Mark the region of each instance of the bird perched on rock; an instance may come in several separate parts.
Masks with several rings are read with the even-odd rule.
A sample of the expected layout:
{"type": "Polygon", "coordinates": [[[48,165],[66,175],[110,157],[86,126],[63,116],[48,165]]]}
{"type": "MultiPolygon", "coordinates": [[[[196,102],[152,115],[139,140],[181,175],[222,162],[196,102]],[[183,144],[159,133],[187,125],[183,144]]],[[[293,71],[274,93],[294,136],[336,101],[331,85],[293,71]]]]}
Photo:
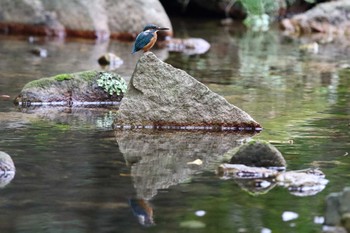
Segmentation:
{"type": "Polygon", "coordinates": [[[157,40],[157,31],[162,30],[169,30],[169,28],[165,28],[159,27],[153,24],[149,24],[145,26],[142,32],[137,35],[139,36],[137,36],[133,47],[132,54],[136,53],[137,51],[142,50],[145,52],[149,51],[154,45],[157,40]]]}

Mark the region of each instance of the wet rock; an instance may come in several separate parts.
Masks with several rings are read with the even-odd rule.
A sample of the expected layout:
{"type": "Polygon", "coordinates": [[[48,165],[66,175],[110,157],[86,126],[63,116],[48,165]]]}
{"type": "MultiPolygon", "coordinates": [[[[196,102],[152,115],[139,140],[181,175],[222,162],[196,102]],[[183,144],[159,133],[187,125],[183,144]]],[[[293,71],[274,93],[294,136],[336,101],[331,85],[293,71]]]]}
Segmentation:
{"type": "Polygon", "coordinates": [[[248,178],[246,179],[267,178],[273,178],[277,176],[278,172],[277,170],[268,169],[263,167],[251,167],[240,164],[221,164],[217,170],[217,172],[220,176],[224,178],[229,176],[232,177],[243,179],[248,178]]]}
{"type": "Polygon", "coordinates": [[[253,167],[278,167],[283,169],[287,166],[285,160],[282,155],[274,146],[267,142],[263,141],[257,141],[253,140],[253,141],[247,143],[229,152],[226,156],[231,158],[230,163],[233,164],[242,164],[253,167]]]}
{"type": "Polygon", "coordinates": [[[9,184],[11,182],[15,175],[15,171],[16,171],[14,163],[11,157],[11,156],[4,152],[0,151],[0,188],[2,188],[9,184]]]}
{"type": "MultiPolygon", "coordinates": [[[[133,1],[123,0],[116,1],[112,0],[97,0],[87,1],[83,0],[69,1],[25,0],[3,0],[0,4],[0,30],[9,33],[21,33],[42,35],[57,36],[62,37],[67,35],[72,36],[103,39],[108,39],[109,37],[123,39],[133,39],[141,31],[144,26],[145,22],[155,23],[160,26],[171,28],[171,23],[166,13],[158,0],[133,1]]],[[[167,32],[167,35],[172,35],[172,29],[167,32]]]]}
{"type": "Polygon", "coordinates": [[[276,177],[276,180],[279,186],[283,186],[289,190],[291,194],[298,196],[311,196],[316,194],[323,190],[326,186],[328,182],[324,175],[320,170],[316,169],[305,169],[307,170],[291,171],[279,173],[276,177]]]}
{"type": "Polygon", "coordinates": [[[37,47],[38,48],[34,48],[30,51],[31,53],[40,57],[47,57],[48,55],[48,54],[47,50],[43,48],[37,47]]]}
{"type": "Polygon", "coordinates": [[[276,185],[281,186],[288,189],[291,194],[298,196],[309,196],[314,195],[323,190],[326,186],[328,181],[322,171],[315,169],[309,169],[293,171],[284,171],[287,165],[281,153],[274,147],[270,144],[264,141],[251,141],[231,150],[223,156],[225,159],[230,158],[230,164],[221,164],[217,169],[217,173],[221,179],[232,179],[237,183],[245,190],[254,195],[265,193],[271,189],[276,185]]]}
{"type": "Polygon", "coordinates": [[[139,59],[129,84],[127,92],[124,99],[121,103],[117,117],[114,125],[116,129],[121,128],[136,127],[155,127],[160,126],[175,127],[187,129],[215,129],[217,128],[225,130],[261,130],[261,125],[245,112],[233,105],[229,103],[221,96],[211,91],[204,85],[183,71],[161,61],[152,52],[147,52],[139,59]]]}
{"type": "Polygon", "coordinates": [[[123,60],[119,57],[116,55],[112,53],[107,53],[103,55],[98,59],[98,63],[103,66],[109,65],[110,66],[114,68],[118,68],[119,66],[123,64],[123,60]]]}
{"type": "Polygon", "coordinates": [[[166,44],[169,51],[177,52],[181,52],[188,55],[200,54],[204,54],[205,53],[210,49],[210,45],[208,42],[201,38],[189,38],[185,39],[174,38],[167,40],[166,39],[166,44]]]}
{"type": "Polygon", "coordinates": [[[112,95],[102,87],[99,86],[98,80],[108,75],[113,77],[121,82],[125,82],[122,77],[114,73],[93,71],[84,71],[86,72],[81,72],[69,74],[62,74],[47,78],[40,79],[27,83],[23,88],[19,96],[15,99],[15,103],[23,106],[38,105],[68,105],[66,106],[90,104],[101,102],[109,102],[113,103],[121,100],[123,93],[115,94],[112,95]]]}
{"type": "Polygon", "coordinates": [[[332,34],[339,36],[347,34],[350,32],[350,20],[349,16],[350,12],[350,2],[347,0],[340,0],[338,1],[332,1],[316,5],[315,7],[308,11],[304,13],[296,15],[290,19],[286,19],[282,20],[281,24],[283,29],[292,34],[315,33],[326,33],[328,36],[332,34]]]}

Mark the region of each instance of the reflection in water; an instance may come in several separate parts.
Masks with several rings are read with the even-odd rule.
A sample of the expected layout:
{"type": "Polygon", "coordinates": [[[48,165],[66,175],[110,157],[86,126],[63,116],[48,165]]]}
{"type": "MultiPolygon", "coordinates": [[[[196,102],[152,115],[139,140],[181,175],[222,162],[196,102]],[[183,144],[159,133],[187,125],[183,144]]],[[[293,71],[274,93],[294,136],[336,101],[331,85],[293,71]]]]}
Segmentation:
{"type": "MultiPolygon", "coordinates": [[[[87,125],[98,128],[111,128],[113,121],[115,117],[118,106],[110,106],[103,108],[100,106],[71,107],[61,106],[40,106],[38,107],[18,108],[21,112],[29,113],[28,116],[30,116],[32,120],[36,121],[40,119],[47,120],[53,122],[62,124],[75,125],[80,122],[81,124],[85,126],[87,125]]],[[[3,114],[5,118],[5,122],[10,121],[13,113],[3,114]]]]}
{"type": "Polygon", "coordinates": [[[194,174],[204,170],[215,169],[215,164],[219,163],[225,153],[229,150],[239,145],[242,140],[250,138],[253,134],[227,133],[209,132],[205,133],[201,132],[171,131],[140,131],[132,130],[130,131],[115,131],[115,135],[121,152],[122,152],[127,164],[131,166],[131,173],[138,198],[148,200],[157,194],[157,190],[161,189],[165,189],[173,185],[185,182],[194,174]],[[199,158],[203,162],[201,166],[189,163],[199,158]]]}
{"type": "Polygon", "coordinates": [[[192,132],[184,131],[148,131],[144,130],[140,131],[133,130],[121,131],[117,130],[115,134],[121,152],[122,152],[127,164],[131,166],[131,173],[138,198],[130,199],[129,203],[134,214],[138,219],[139,223],[144,226],[150,226],[154,225],[153,216],[153,210],[148,201],[157,194],[157,190],[166,188],[186,181],[194,174],[204,170],[214,170],[216,164],[221,162],[223,155],[229,150],[240,145],[242,141],[251,137],[254,133],[249,134],[245,133],[192,132]],[[192,161],[201,161],[199,164],[192,161]]]}
{"type": "Polygon", "coordinates": [[[150,226],[154,225],[153,216],[153,210],[149,202],[143,199],[129,199],[129,203],[132,210],[134,214],[138,219],[139,223],[144,226],[150,226]]]}
{"type": "Polygon", "coordinates": [[[7,153],[0,151],[0,188],[3,188],[11,182],[15,175],[15,167],[12,158],[7,153]]]}
{"type": "MultiPolygon", "coordinates": [[[[291,194],[297,196],[312,196],[322,191],[326,186],[328,182],[323,172],[317,169],[308,169],[292,171],[289,171],[270,169],[263,167],[251,167],[240,164],[222,164],[217,168],[217,173],[221,179],[227,180],[228,179],[232,179],[244,190],[253,195],[265,194],[277,185],[288,189],[291,194]]],[[[245,155],[249,157],[249,154],[245,155]]]]}

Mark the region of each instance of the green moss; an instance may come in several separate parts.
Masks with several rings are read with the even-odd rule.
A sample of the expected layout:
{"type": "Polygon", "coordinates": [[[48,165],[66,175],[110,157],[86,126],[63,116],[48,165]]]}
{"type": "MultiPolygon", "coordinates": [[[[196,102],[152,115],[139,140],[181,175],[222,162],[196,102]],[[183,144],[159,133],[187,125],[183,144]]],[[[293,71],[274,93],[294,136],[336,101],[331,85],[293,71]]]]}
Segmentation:
{"type": "Polygon", "coordinates": [[[81,78],[86,81],[89,81],[95,79],[97,76],[98,72],[93,70],[94,71],[86,71],[78,73],[77,72],[77,76],[81,78]]]}
{"type": "Polygon", "coordinates": [[[66,74],[59,74],[55,76],[51,77],[43,78],[36,80],[30,82],[25,85],[23,89],[32,88],[45,88],[55,84],[55,83],[63,81],[72,80],[81,80],[89,82],[94,81],[92,80],[97,79],[98,73],[97,71],[85,71],[81,72],[69,74],[65,73],[66,74]]]}
{"type": "Polygon", "coordinates": [[[73,78],[73,75],[69,74],[60,74],[55,76],[54,75],[54,79],[57,81],[62,81],[69,80],[73,78]]]}
{"type": "Polygon", "coordinates": [[[35,80],[30,82],[25,85],[23,89],[32,88],[44,88],[52,84],[56,81],[51,78],[40,78],[42,79],[35,80]]]}

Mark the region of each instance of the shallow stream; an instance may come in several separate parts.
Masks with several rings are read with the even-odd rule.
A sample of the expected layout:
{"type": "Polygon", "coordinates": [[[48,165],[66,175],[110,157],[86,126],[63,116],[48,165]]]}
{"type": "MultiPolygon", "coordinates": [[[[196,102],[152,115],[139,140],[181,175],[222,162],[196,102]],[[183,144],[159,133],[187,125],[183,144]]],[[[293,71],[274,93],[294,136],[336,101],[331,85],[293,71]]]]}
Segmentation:
{"type": "Polygon", "coordinates": [[[206,54],[189,56],[179,53],[169,53],[165,50],[154,50],[155,54],[166,62],[187,72],[232,103],[247,112],[264,127],[263,131],[252,138],[271,141],[283,155],[288,165],[287,170],[318,168],[324,172],[329,182],[323,190],[314,195],[301,197],[294,195],[284,188],[276,186],[266,192],[260,193],[249,192],[236,181],[220,179],[215,173],[215,169],[226,151],[249,139],[249,135],[239,135],[230,133],[157,131],[136,132],[126,131],[113,132],[111,125],[117,109],[59,108],[21,109],[13,105],[12,101],[27,82],[43,77],[92,69],[103,69],[96,61],[104,52],[113,52],[125,61],[116,71],[129,80],[140,54],[131,55],[131,43],[113,41],[105,42],[71,39],[65,41],[46,38],[34,38],[35,43],[29,43],[27,37],[0,36],[0,95],[9,95],[0,99],[0,150],[10,155],[17,169],[14,179],[0,190],[0,232],[190,232],[321,232],[324,219],[325,197],[333,192],[338,192],[350,185],[350,142],[349,138],[350,120],[350,69],[339,71],[349,63],[350,47],[335,43],[321,44],[318,53],[306,53],[299,50],[301,44],[310,42],[308,38],[292,39],[284,36],[276,29],[263,33],[250,32],[237,25],[228,28],[220,27],[216,21],[173,20],[176,37],[200,37],[211,43],[211,49],[206,54]],[[48,57],[39,57],[29,52],[36,46],[47,49],[48,57]],[[297,217],[288,221],[281,216],[287,211],[295,212],[297,217]],[[203,165],[187,164],[197,159],[202,159],[203,165]],[[136,217],[135,213],[148,215],[144,219],[136,217]]]}

